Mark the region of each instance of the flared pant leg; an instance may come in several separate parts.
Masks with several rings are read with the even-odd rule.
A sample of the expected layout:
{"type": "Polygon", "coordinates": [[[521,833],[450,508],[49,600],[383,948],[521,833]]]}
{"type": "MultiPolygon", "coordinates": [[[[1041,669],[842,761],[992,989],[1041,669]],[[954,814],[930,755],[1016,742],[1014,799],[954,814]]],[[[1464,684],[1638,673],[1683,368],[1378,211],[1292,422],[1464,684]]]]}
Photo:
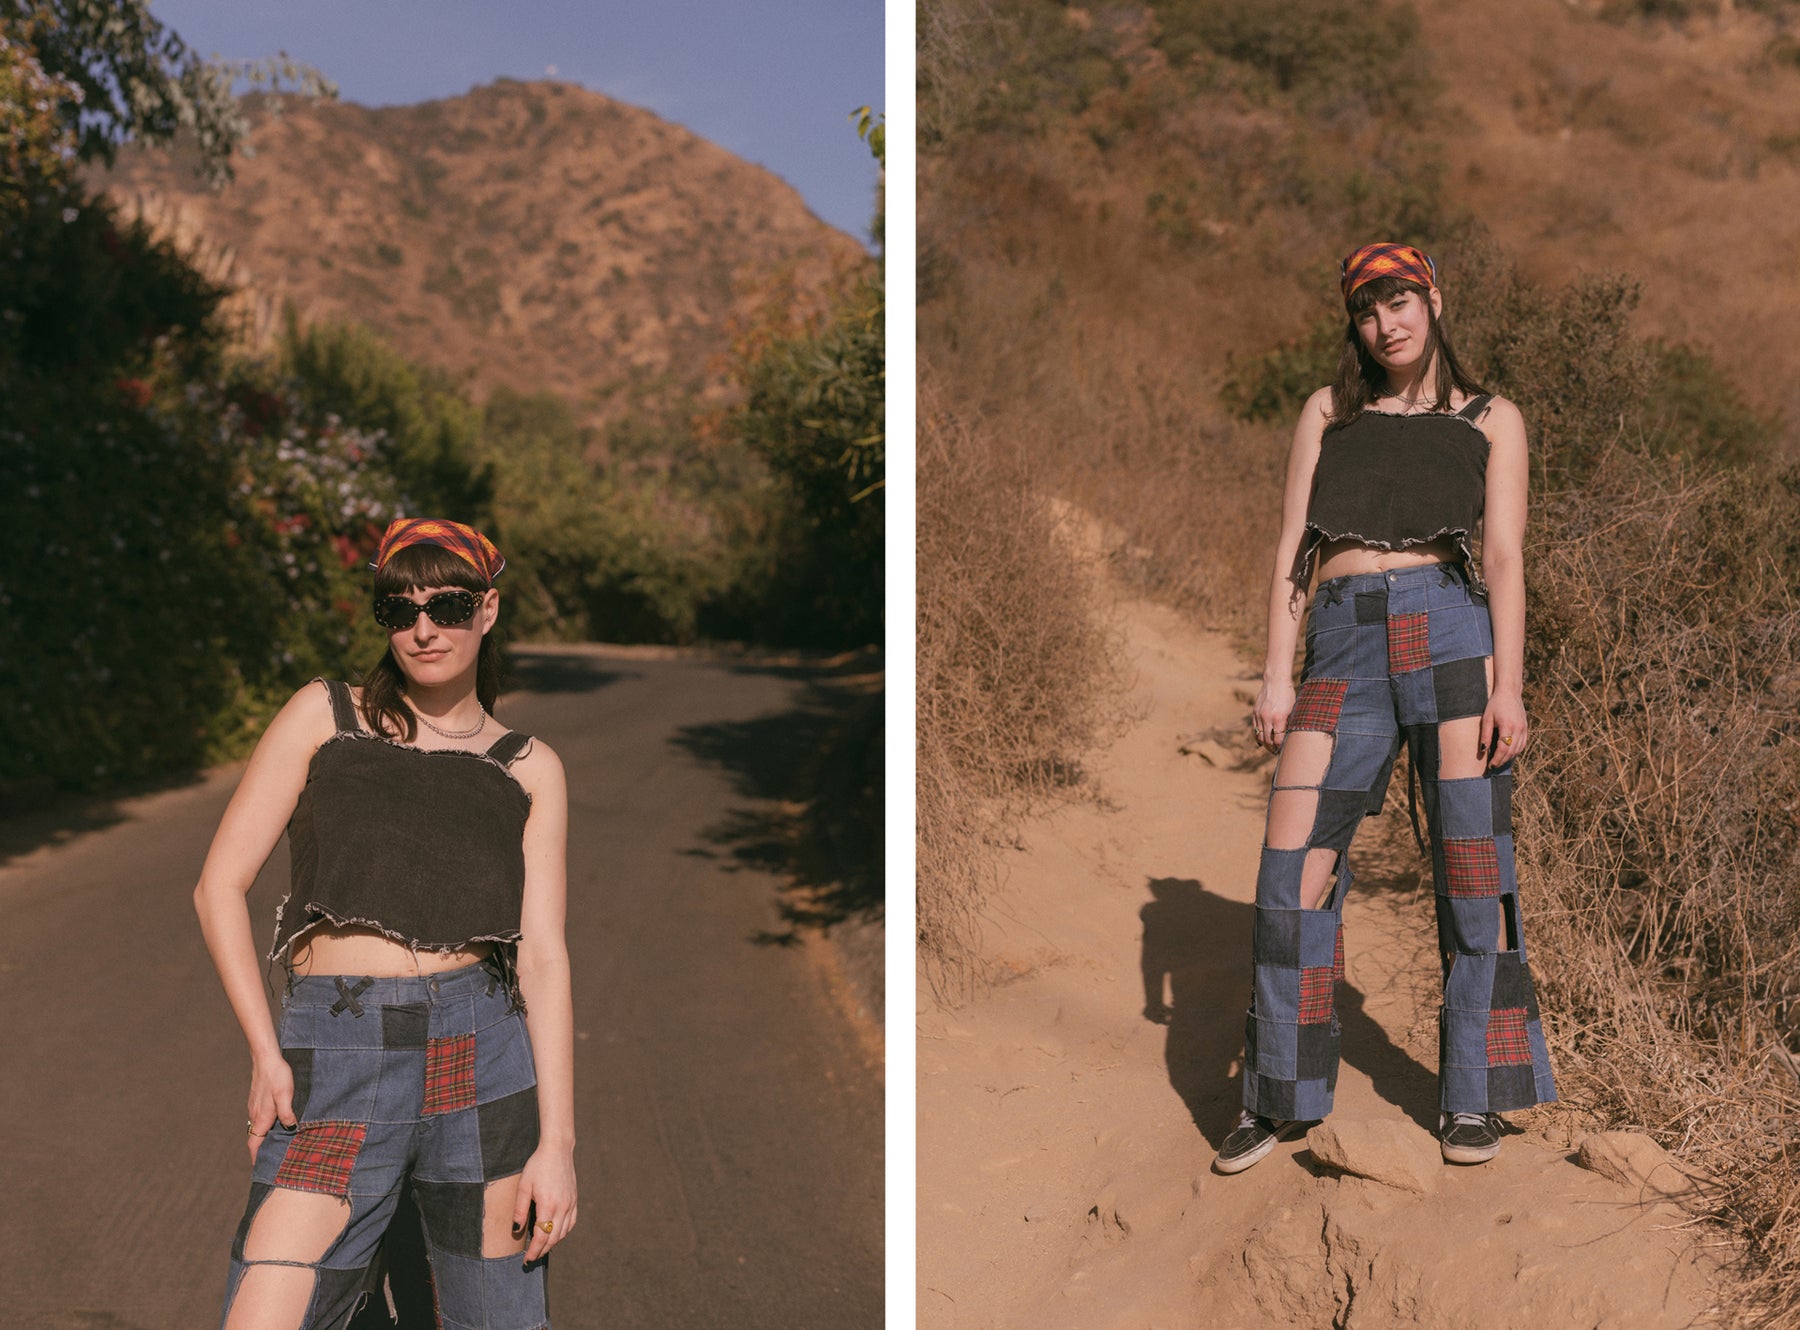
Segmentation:
{"type": "Polygon", "coordinates": [[[1440,1023],[1440,1107],[1449,1112],[1507,1111],[1556,1098],[1520,925],[1511,836],[1509,766],[1464,779],[1439,777],[1445,742],[1467,743],[1487,703],[1491,626],[1485,603],[1472,597],[1460,570],[1432,566],[1331,580],[1317,590],[1308,627],[1306,662],[1288,733],[1321,732],[1330,736],[1331,754],[1317,786],[1286,784],[1279,766],[1272,799],[1299,788],[1316,793],[1311,832],[1299,848],[1264,848],[1259,868],[1253,937],[1253,997],[1247,1016],[1244,1103],[1253,1112],[1278,1119],[1321,1119],[1332,1107],[1340,1052],[1334,994],[1343,976],[1342,904],[1352,881],[1347,851],[1362,817],[1380,807],[1402,739],[1418,772],[1431,838],[1444,997],[1440,1023]],[[1335,853],[1330,894],[1316,909],[1302,908],[1302,876],[1309,855],[1322,849],[1335,853]]]}

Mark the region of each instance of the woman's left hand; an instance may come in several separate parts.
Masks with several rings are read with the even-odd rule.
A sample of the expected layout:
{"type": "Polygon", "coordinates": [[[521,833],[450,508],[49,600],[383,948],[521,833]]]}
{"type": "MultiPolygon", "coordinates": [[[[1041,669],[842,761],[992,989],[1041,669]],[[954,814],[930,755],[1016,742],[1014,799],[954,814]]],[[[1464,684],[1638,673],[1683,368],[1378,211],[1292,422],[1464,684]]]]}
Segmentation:
{"type": "Polygon", "coordinates": [[[572,1150],[541,1145],[531,1156],[522,1172],[516,1196],[513,1223],[515,1232],[522,1231],[529,1221],[533,1225],[525,1257],[527,1263],[541,1259],[573,1229],[577,1216],[577,1191],[572,1150]]]}
{"type": "Polygon", "coordinates": [[[1525,749],[1529,735],[1529,726],[1520,692],[1501,689],[1492,695],[1483,715],[1478,741],[1480,755],[1485,755],[1489,769],[1509,763],[1525,749]]]}

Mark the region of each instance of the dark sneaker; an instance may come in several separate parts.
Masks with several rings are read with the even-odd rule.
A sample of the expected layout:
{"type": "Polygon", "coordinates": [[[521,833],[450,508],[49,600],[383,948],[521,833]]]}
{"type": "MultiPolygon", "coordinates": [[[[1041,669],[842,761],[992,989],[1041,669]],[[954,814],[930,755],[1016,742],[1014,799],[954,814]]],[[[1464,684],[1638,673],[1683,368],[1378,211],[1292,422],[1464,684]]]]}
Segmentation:
{"type": "Polygon", "coordinates": [[[1248,1169],[1267,1155],[1278,1141],[1298,1135],[1309,1125],[1302,1121],[1277,1120],[1259,1116],[1245,1110],[1240,1117],[1238,1124],[1226,1138],[1214,1162],[1213,1169],[1222,1174],[1233,1174],[1248,1169]]]}
{"type": "Polygon", "coordinates": [[[1440,1115],[1440,1139],[1443,1158],[1449,1163],[1474,1164],[1488,1161],[1498,1153],[1501,1144],[1500,1119],[1494,1113],[1458,1113],[1451,1115],[1440,1115]]]}

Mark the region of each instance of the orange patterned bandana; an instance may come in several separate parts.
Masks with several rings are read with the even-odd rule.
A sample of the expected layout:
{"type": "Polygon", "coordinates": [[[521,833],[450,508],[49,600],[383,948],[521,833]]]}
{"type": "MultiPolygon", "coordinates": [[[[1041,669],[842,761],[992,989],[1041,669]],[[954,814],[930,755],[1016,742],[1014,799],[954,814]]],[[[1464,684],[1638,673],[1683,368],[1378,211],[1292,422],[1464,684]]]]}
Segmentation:
{"type": "Polygon", "coordinates": [[[415,544],[431,544],[447,550],[467,562],[491,584],[505,566],[504,558],[490,540],[470,526],[446,519],[399,518],[391,522],[382,538],[372,568],[379,569],[399,550],[415,544]]]}
{"type": "Polygon", "coordinates": [[[1342,292],[1347,305],[1353,292],[1363,284],[1381,277],[1398,277],[1429,289],[1436,285],[1435,266],[1431,258],[1415,247],[1389,242],[1380,242],[1361,247],[1342,261],[1341,268],[1342,292]]]}

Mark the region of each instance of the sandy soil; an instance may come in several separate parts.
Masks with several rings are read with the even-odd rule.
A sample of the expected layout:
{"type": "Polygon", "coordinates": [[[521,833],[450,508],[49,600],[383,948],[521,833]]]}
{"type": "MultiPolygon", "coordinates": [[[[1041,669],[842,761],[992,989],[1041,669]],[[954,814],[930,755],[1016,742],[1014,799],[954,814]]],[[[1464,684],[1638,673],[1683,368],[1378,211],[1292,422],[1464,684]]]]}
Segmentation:
{"type": "Polygon", "coordinates": [[[1223,746],[1183,755],[1176,736],[1246,726],[1251,680],[1228,644],[1155,605],[1125,604],[1121,615],[1136,668],[1136,723],[1096,764],[1102,800],[1061,810],[1029,827],[987,916],[983,948],[997,982],[960,1008],[935,1005],[923,981],[918,1016],[918,1324],[928,1330],[1033,1327],[1037,1330],[1224,1330],[1235,1326],[1658,1327],[1713,1323],[1708,1238],[1671,1203],[1578,1166],[1574,1148],[1585,1132],[1574,1110],[1560,1106],[1518,1115],[1497,1161],[1470,1169],[1442,1165],[1434,1139],[1436,975],[1429,894],[1396,797],[1357,841],[1357,887],[1346,907],[1347,983],[1339,998],[1345,1057],[1332,1124],[1345,1134],[1392,1138],[1379,1149],[1418,1179],[1409,1188],[1342,1174],[1316,1163],[1303,1140],[1284,1144],[1251,1171],[1230,1178],[1210,1172],[1212,1156],[1236,1114],[1253,886],[1269,768],[1237,769],[1223,746]],[[1169,1003],[1168,1024],[1146,1018],[1147,999],[1169,1003]]]}

